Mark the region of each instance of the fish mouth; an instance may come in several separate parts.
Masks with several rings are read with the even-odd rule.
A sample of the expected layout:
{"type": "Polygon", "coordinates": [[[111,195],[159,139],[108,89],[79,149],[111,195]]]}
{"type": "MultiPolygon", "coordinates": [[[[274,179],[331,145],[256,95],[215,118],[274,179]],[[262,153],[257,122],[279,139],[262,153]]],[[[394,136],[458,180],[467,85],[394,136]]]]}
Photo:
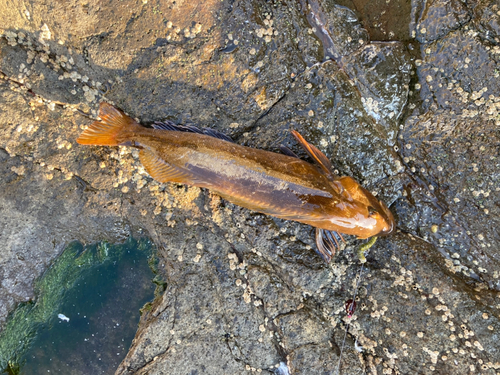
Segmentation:
{"type": "Polygon", "coordinates": [[[384,202],[380,201],[378,201],[379,206],[379,212],[380,218],[383,224],[379,228],[381,227],[380,232],[377,234],[380,236],[386,236],[390,234],[394,231],[395,227],[395,221],[391,211],[389,209],[385,204],[384,202]]]}
{"type": "Polygon", "coordinates": [[[390,234],[394,231],[395,226],[394,221],[388,221],[387,224],[387,226],[382,229],[379,234],[381,236],[386,236],[390,234]]]}
{"type": "Polygon", "coordinates": [[[395,221],[393,216],[391,212],[387,206],[382,202],[381,201],[381,205],[383,209],[384,217],[386,225],[381,231],[379,234],[382,236],[385,236],[390,234],[394,231],[395,227],[395,221]]]}

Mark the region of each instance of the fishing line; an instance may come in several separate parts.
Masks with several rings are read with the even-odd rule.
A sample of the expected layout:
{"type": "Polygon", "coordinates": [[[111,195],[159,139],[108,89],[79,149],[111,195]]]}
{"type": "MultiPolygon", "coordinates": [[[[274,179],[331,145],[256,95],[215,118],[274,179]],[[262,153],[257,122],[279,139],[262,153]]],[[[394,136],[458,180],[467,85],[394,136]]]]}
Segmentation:
{"type": "Polygon", "coordinates": [[[366,261],[365,253],[373,246],[376,241],[377,237],[373,236],[366,244],[360,246],[357,252],[358,258],[361,262],[361,266],[358,274],[356,280],[355,285],[354,292],[351,304],[348,308],[348,314],[349,320],[346,326],[343,339],[339,357],[339,360],[336,373],[340,375],[340,372],[342,356],[345,345],[348,330],[350,326],[350,322],[351,318],[354,313],[350,314],[349,311],[351,308],[351,306],[355,306],[355,300],[357,295],[359,283],[360,283],[361,277],[366,261]]]}
{"type": "MultiPolygon", "coordinates": [[[[350,324],[350,319],[349,317],[349,322],[347,323],[341,348],[338,365],[337,368],[337,374],[340,375],[340,371],[341,363],[342,356],[345,345],[347,335],[350,324]]],[[[352,301],[354,301],[351,303],[355,303],[355,299],[357,295],[358,287],[358,286],[364,266],[364,262],[363,264],[362,262],[360,270],[357,276],[354,293],[352,301]]]]}

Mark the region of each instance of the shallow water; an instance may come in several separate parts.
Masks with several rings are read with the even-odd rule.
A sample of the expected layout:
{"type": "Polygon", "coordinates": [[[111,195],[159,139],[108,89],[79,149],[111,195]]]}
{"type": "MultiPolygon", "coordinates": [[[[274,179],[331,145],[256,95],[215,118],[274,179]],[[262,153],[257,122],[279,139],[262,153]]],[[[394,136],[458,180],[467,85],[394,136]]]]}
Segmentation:
{"type": "MultiPolygon", "coordinates": [[[[153,273],[148,265],[148,259],[151,254],[151,244],[147,241],[130,240],[125,245],[104,247],[106,256],[103,262],[88,268],[66,292],[57,310],[53,312],[49,321],[43,324],[27,352],[20,358],[21,374],[112,374],[125,356],[135,334],[140,316],[140,310],[154,295],[153,273]],[[57,314],[63,314],[69,321],[59,318],[57,314]]],[[[101,244],[84,250],[93,253],[93,258],[98,257],[103,248],[101,244]]]]}

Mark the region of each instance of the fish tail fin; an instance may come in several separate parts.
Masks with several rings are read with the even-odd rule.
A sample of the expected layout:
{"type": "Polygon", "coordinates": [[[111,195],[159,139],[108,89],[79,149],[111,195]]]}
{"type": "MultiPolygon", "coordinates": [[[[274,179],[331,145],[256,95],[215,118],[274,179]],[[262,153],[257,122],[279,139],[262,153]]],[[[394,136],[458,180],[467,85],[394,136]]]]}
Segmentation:
{"type": "Polygon", "coordinates": [[[114,146],[119,145],[127,141],[123,136],[126,131],[130,131],[134,126],[140,126],[137,122],[116,108],[105,102],[100,103],[100,109],[99,116],[101,120],[93,122],[77,139],[77,143],[87,145],[99,145],[114,146]]]}

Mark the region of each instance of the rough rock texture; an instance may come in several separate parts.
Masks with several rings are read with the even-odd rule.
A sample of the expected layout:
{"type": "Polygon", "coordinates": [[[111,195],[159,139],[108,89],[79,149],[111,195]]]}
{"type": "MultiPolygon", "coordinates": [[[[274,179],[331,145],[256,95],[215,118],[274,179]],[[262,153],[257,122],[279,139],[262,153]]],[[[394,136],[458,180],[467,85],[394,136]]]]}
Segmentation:
{"type": "MultiPolygon", "coordinates": [[[[355,0],[356,12],[329,2],[203,1],[125,1],[104,3],[93,1],[0,2],[3,18],[0,42],[0,267],[0,321],[19,303],[34,297],[31,285],[69,241],[121,240],[140,229],[157,243],[167,290],[144,316],[129,354],[117,370],[117,374],[240,374],[247,373],[336,374],[347,322],[351,322],[341,360],[341,373],[500,374],[499,178],[500,121],[498,3],[485,1],[469,5],[460,1],[413,1],[405,33],[387,38],[396,42],[375,42],[373,30],[361,29],[367,18],[382,20],[387,7],[362,8],[355,0]],[[268,217],[234,206],[203,189],[153,182],[142,169],[135,151],[124,148],[80,147],[74,140],[91,119],[104,97],[146,124],[163,119],[216,128],[232,136],[238,143],[275,151],[282,142],[303,156],[288,131],[295,127],[330,157],[340,174],[350,174],[380,194],[398,218],[398,233],[378,241],[361,276],[355,316],[346,318],[345,302],[353,297],[359,265],[354,254],[360,242],[350,238],[345,250],[327,267],[315,253],[311,227],[268,217]]],[[[400,26],[386,21],[383,33],[401,30],[400,26]]],[[[407,1],[395,2],[393,7],[405,9],[407,1]]]]}

